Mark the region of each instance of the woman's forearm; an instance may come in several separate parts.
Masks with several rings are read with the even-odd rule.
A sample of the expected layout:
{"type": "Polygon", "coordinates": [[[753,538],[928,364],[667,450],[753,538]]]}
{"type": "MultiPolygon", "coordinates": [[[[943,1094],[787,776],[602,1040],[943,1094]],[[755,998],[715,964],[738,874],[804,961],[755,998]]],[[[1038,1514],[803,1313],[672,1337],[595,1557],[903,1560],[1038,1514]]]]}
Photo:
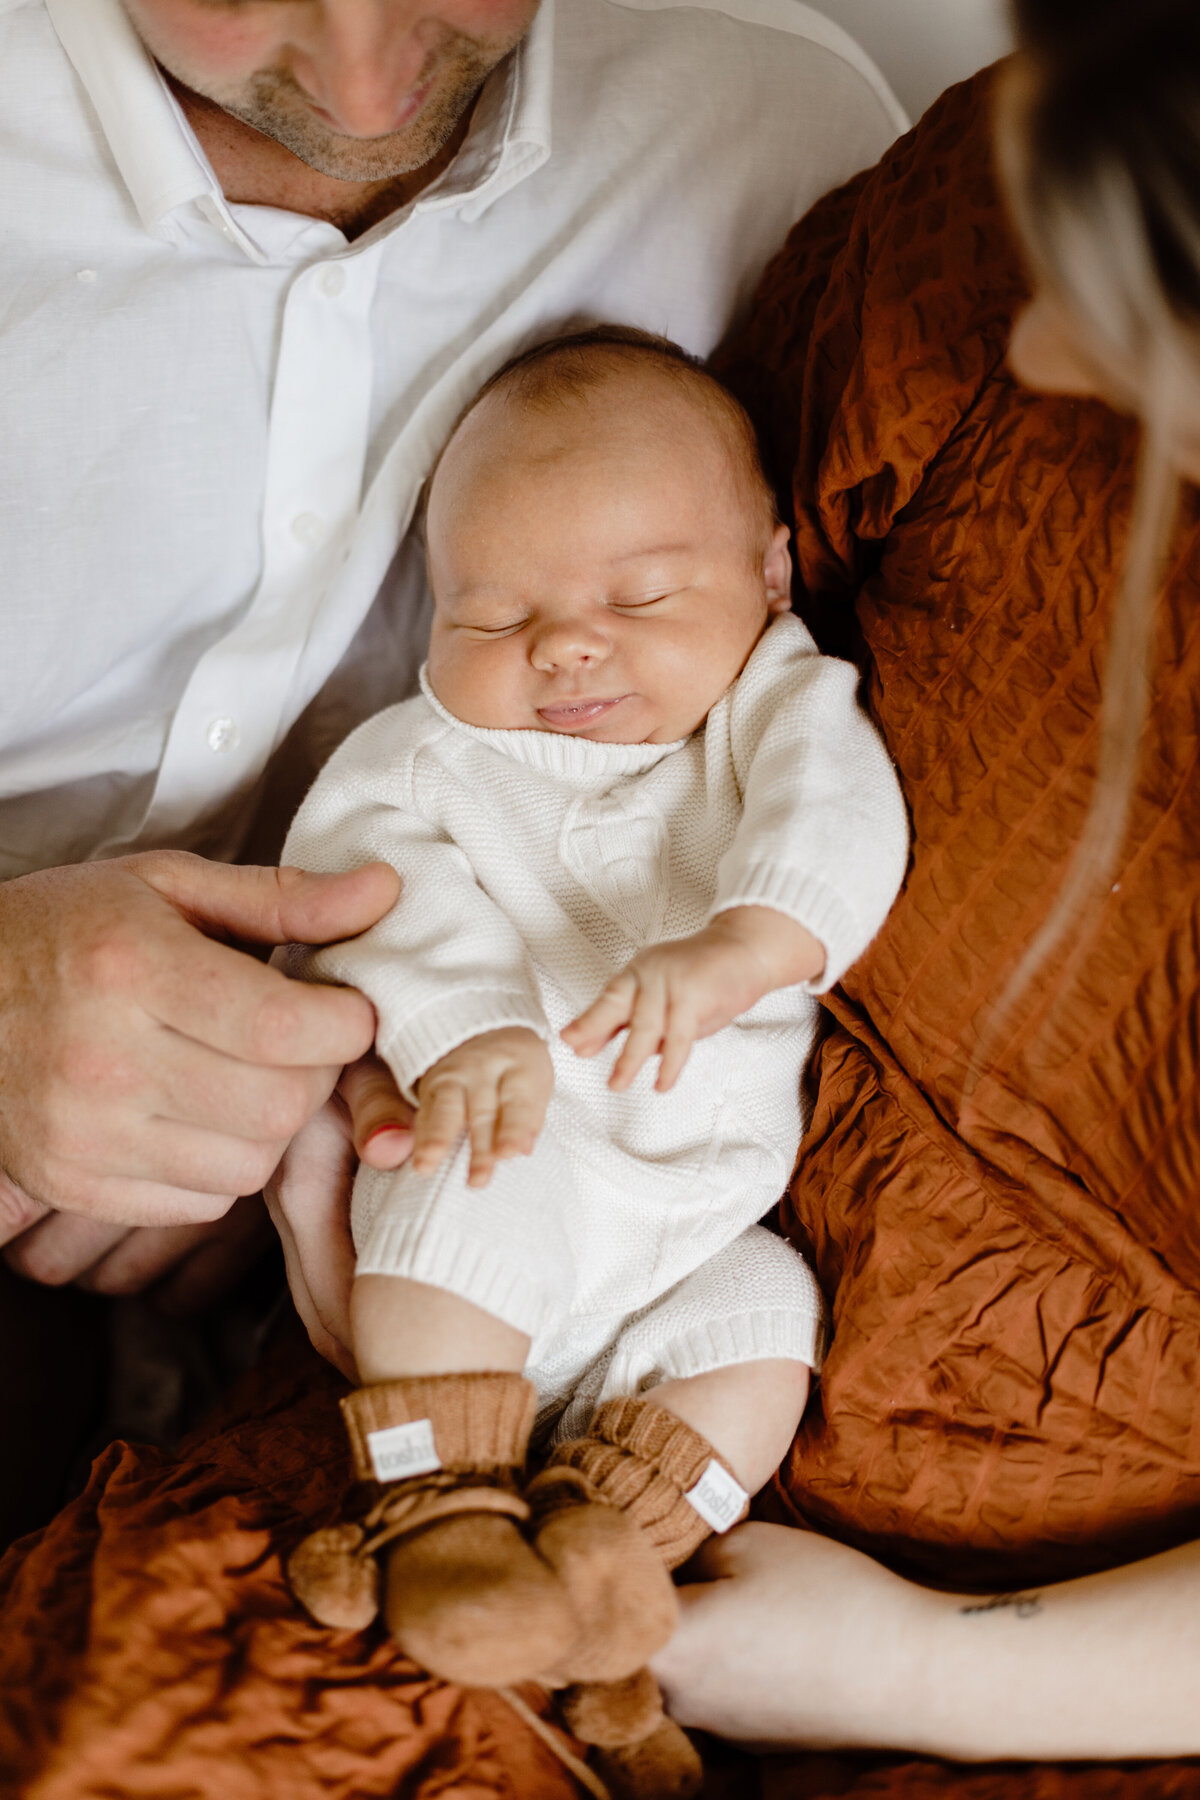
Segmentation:
{"type": "Polygon", "coordinates": [[[1108,1573],[1013,1594],[975,1597],[939,1593],[899,1579],[863,1555],[806,1532],[751,1524],[709,1550],[707,1571],[718,1579],[684,1589],[682,1626],[656,1665],[676,1718],[750,1744],[909,1750],[960,1760],[1051,1760],[1144,1758],[1200,1754],[1200,1545],[1193,1545],[1108,1573]]]}
{"type": "Polygon", "coordinates": [[[933,1596],[927,1690],[921,1697],[923,1740],[913,1745],[954,1759],[1119,1759],[1200,1753],[1200,1545],[1194,1543],[1136,1564],[1069,1582],[986,1598],[933,1596]]]}

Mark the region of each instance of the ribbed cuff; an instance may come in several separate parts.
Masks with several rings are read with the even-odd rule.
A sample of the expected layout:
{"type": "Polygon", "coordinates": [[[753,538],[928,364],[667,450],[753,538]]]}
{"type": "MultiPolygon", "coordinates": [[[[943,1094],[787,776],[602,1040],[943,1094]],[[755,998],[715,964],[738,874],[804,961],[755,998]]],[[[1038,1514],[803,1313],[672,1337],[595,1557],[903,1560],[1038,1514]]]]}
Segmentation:
{"type": "Polygon", "coordinates": [[[551,1035],[546,1019],[527,992],[520,990],[474,989],[454,992],[395,1022],[379,1035],[377,1050],[390,1067],[407,1102],[416,1105],[416,1084],[424,1073],[449,1052],[474,1037],[498,1029],[524,1026],[548,1043],[551,1035]]]}
{"type": "MultiPolygon", "coordinates": [[[[535,1271],[497,1256],[494,1242],[486,1237],[471,1245],[450,1223],[442,1233],[427,1219],[392,1216],[381,1207],[370,1225],[357,1256],[355,1275],[375,1274],[402,1277],[452,1292],[534,1339],[553,1328],[562,1316],[562,1303],[555,1300],[535,1271]]],[[[486,1206],[487,1196],[483,1194],[479,1205],[486,1206]]]]}
{"type": "Polygon", "coordinates": [[[697,1487],[714,1461],[738,1487],[733,1472],[707,1439],[668,1410],[641,1398],[608,1401],[597,1409],[587,1437],[555,1446],[548,1467],[566,1466],[582,1473],[605,1502],[620,1509],[647,1534],[670,1569],[680,1566],[708,1536],[712,1527],[686,1496],[697,1487]]]}
{"type": "Polygon", "coordinates": [[[826,955],[824,972],[818,979],[802,984],[808,992],[823,993],[834,985],[868,945],[870,937],[841,893],[807,871],[767,862],[730,872],[723,870],[721,886],[710,917],[740,906],[763,906],[782,913],[807,929],[823,945],[826,955]]]}
{"type": "Polygon", "coordinates": [[[357,1477],[369,1481],[375,1474],[368,1438],[373,1432],[428,1420],[441,1467],[450,1473],[499,1471],[523,1467],[536,1406],[536,1389],[524,1376],[506,1372],[486,1371],[409,1377],[363,1387],[340,1401],[357,1477]]]}
{"type": "Polygon", "coordinates": [[[686,1379],[721,1368],[765,1360],[797,1361],[818,1372],[824,1353],[827,1333],[821,1312],[788,1312],[780,1310],[749,1313],[729,1319],[720,1319],[698,1326],[664,1346],[658,1358],[662,1381],[686,1379]]]}

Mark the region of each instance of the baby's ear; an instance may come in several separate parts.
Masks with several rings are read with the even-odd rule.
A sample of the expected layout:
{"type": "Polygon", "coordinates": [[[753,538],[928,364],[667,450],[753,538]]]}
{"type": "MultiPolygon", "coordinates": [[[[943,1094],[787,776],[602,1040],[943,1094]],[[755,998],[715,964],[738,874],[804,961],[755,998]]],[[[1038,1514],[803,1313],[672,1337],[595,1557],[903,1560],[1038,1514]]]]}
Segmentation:
{"type": "Polygon", "coordinates": [[[787,526],[780,524],[775,531],[770,545],[764,557],[763,574],[769,614],[775,615],[787,612],[791,609],[791,588],[792,562],[789,545],[790,534],[787,526]]]}

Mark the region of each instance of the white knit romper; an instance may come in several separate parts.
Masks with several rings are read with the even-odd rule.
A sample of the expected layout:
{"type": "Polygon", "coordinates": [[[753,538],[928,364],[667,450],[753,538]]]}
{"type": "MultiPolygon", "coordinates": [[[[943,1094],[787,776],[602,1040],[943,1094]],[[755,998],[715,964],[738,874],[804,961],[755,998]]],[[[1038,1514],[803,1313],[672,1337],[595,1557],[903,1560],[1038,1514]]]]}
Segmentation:
{"type": "Polygon", "coordinates": [[[534,1154],[499,1164],[487,1188],[468,1189],[466,1144],[434,1174],[358,1172],[351,1209],[358,1272],[404,1276],[454,1292],[532,1337],[529,1373],[547,1410],[568,1407],[562,1429],[584,1428],[594,1404],[672,1379],[767,1356],[819,1362],[822,1312],[819,1290],[799,1255],[757,1223],[788,1183],[804,1124],[801,1076],[814,1041],[818,1006],[809,984],[773,992],[728,1028],[697,1043],[673,1091],[657,1095],[652,1065],[622,1094],[606,1087],[619,1045],[582,1061],[558,1035],[644,945],[689,934],[730,906],[767,905],[805,925],[826,947],[821,991],[836,981],[877,931],[903,878],[907,841],[904,807],[886,751],[856,701],[857,671],[819,654],[804,626],[790,614],[769,625],[739,678],[692,737],[672,744],[608,745],[548,732],[473,728],[446,713],[422,673],[423,694],[370,719],[335,753],[302,806],[287,841],[285,860],[313,870],[338,871],[380,858],[395,865],[404,885],[393,911],[361,937],[326,949],[291,951],[291,972],[362,989],[378,1011],[377,1047],[410,1100],[422,1073],[466,1038],[505,1026],[528,1026],[548,1043],[557,1083],[534,1154]]]}

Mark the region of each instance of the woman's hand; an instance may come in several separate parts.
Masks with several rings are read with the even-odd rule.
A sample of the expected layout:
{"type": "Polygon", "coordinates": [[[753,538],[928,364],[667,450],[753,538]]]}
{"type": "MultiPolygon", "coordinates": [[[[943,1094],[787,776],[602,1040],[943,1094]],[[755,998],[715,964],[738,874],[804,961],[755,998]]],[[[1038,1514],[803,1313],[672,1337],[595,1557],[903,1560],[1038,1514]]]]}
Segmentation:
{"type": "Polygon", "coordinates": [[[687,1569],[698,1579],[680,1589],[681,1620],[675,1636],[653,1663],[671,1713],[680,1723],[758,1747],[883,1747],[908,1743],[914,1674],[919,1682],[931,1596],[854,1550],[807,1531],[751,1521],[707,1543],[687,1569]]]}

